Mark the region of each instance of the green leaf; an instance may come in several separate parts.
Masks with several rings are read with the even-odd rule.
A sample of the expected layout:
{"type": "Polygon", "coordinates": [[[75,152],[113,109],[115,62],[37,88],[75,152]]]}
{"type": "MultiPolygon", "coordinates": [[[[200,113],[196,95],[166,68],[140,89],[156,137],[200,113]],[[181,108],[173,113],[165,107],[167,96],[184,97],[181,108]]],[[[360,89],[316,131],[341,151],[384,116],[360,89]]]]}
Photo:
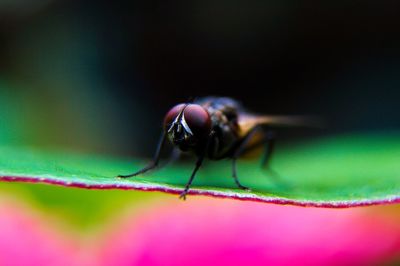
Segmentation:
{"type": "Polygon", "coordinates": [[[61,221],[67,221],[68,225],[80,230],[85,230],[108,223],[109,217],[116,215],[126,208],[130,209],[145,205],[157,198],[157,194],[135,191],[126,191],[114,190],[74,189],[70,187],[60,186],[54,186],[43,184],[20,183],[10,182],[0,182],[0,201],[9,195],[29,203],[33,207],[41,210],[46,213],[51,213],[52,217],[59,217],[61,221]]]}
{"type": "MultiPolygon", "coordinates": [[[[235,199],[305,206],[332,207],[347,207],[400,202],[400,136],[395,134],[382,134],[378,135],[355,135],[316,140],[294,146],[279,147],[271,163],[272,171],[260,169],[259,160],[241,160],[238,164],[238,174],[242,184],[253,190],[245,191],[237,188],[231,176],[231,162],[227,160],[214,162],[207,160],[196,176],[190,193],[235,199]]],[[[160,191],[177,194],[181,192],[191,173],[193,165],[188,163],[177,163],[141,176],[125,180],[115,178],[116,175],[130,173],[145,166],[146,162],[132,159],[120,159],[89,155],[47,152],[30,149],[4,147],[0,149],[0,180],[7,181],[36,182],[91,189],[132,189],[150,191],[160,191]]]]}

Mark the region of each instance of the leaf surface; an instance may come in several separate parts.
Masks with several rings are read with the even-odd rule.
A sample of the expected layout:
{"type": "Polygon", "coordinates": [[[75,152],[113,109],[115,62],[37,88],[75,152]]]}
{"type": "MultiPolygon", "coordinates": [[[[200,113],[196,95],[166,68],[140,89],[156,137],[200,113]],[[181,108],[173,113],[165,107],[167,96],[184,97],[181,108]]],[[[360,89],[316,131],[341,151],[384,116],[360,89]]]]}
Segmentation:
{"type": "MultiPolygon", "coordinates": [[[[227,160],[214,162],[206,161],[204,167],[199,170],[189,194],[197,194],[235,199],[305,206],[330,207],[348,207],[400,202],[400,135],[394,134],[355,135],[321,139],[295,146],[288,146],[278,149],[271,162],[272,171],[261,169],[258,160],[239,160],[238,165],[238,173],[241,183],[252,190],[246,191],[237,188],[231,176],[231,162],[227,160]]],[[[177,194],[181,192],[189,177],[194,166],[188,162],[179,162],[131,179],[117,179],[116,175],[131,173],[146,165],[146,161],[134,159],[107,158],[99,156],[53,152],[45,152],[32,149],[9,147],[0,147],[0,181],[36,182],[92,189],[130,189],[150,191],[159,191],[177,194]]]]}

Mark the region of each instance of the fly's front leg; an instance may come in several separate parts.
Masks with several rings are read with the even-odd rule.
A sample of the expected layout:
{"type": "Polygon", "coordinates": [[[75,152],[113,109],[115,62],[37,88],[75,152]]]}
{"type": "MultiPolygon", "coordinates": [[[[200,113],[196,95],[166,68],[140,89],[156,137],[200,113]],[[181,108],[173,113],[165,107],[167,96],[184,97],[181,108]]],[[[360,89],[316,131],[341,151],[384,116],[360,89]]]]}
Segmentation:
{"type": "Polygon", "coordinates": [[[207,153],[211,140],[213,139],[215,135],[215,131],[212,131],[209,136],[207,140],[206,144],[203,150],[199,156],[198,156],[195,167],[183,191],[180,195],[179,198],[185,200],[188,193],[191,185],[197,172],[201,166],[207,153]]]}
{"type": "Polygon", "coordinates": [[[161,152],[166,140],[166,135],[164,131],[163,132],[160,138],[153,160],[149,165],[138,171],[134,173],[126,175],[120,175],[117,177],[122,178],[127,178],[139,175],[140,174],[142,174],[148,171],[157,167],[159,163],[161,152]]]}
{"type": "Polygon", "coordinates": [[[199,156],[197,160],[196,165],[192,173],[190,178],[185,187],[183,191],[180,195],[179,198],[185,200],[186,200],[186,196],[188,192],[196,174],[198,170],[201,166],[203,162],[205,155],[204,153],[203,155],[199,156]]]}

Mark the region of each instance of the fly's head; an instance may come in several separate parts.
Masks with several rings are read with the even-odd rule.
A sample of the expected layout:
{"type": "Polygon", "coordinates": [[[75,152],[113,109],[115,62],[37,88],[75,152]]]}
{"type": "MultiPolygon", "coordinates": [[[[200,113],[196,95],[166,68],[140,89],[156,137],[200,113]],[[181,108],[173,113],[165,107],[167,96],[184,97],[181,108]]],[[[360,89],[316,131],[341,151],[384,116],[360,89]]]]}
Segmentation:
{"type": "Polygon", "coordinates": [[[187,150],[194,147],[200,143],[205,143],[211,131],[211,119],[209,113],[201,106],[197,104],[180,104],[173,107],[166,115],[164,121],[164,129],[170,142],[182,150],[187,150]]]}

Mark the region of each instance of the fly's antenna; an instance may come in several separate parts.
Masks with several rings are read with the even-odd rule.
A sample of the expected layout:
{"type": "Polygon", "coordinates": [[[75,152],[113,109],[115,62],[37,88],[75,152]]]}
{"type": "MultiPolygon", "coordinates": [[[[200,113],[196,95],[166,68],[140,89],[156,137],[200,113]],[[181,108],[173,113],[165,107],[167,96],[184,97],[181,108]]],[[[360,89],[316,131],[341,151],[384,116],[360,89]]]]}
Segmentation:
{"type": "Polygon", "coordinates": [[[168,132],[170,132],[172,131],[174,127],[178,126],[179,127],[183,119],[183,126],[186,129],[190,129],[188,130],[191,134],[190,128],[186,125],[185,127],[186,122],[184,119],[184,112],[188,105],[189,105],[194,102],[195,99],[196,98],[191,96],[185,104],[184,102],[184,106],[182,109],[176,117],[175,119],[168,130],[168,132]]]}
{"type": "Polygon", "coordinates": [[[185,105],[182,109],[178,115],[176,120],[179,121],[183,115],[185,110],[190,103],[185,103],[185,105]]]}
{"type": "Polygon", "coordinates": [[[194,135],[193,134],[191,130],[187,124],[184,117],[184,112],[187,107],[190,104],[188,103],[187,102],[175,119],[168,130],[168,133],[170,133],[175,127],[177,131],[179,134],[182,130],[182,126],[186,132],[187,131],[190,135],[194,135]]]}

